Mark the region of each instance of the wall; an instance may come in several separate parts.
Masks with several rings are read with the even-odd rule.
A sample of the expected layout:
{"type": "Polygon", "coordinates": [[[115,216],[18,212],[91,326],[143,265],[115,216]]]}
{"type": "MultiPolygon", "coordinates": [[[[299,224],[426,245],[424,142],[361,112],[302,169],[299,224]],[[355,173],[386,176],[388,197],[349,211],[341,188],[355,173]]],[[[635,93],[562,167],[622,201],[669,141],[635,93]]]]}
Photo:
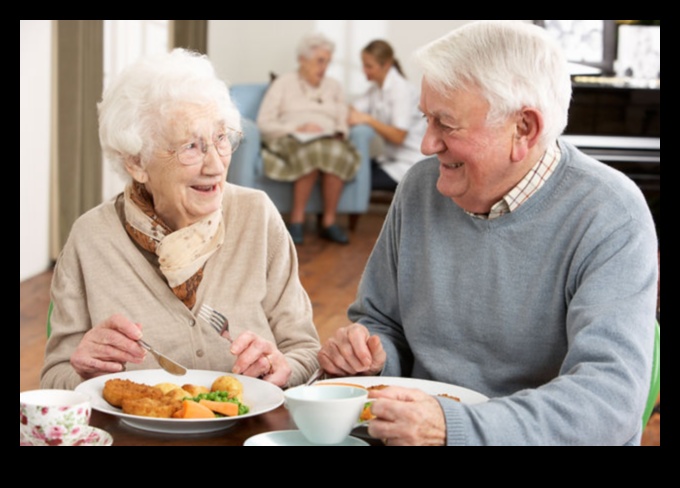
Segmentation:
{"type": "Polygon", "coordinates": [[[336,52],[328,74],[342,82],[350,99],[363,92],[367,87],[360,65],[360,51],[370,41],[380,37],[391,43],[402,66],[409,78],[418,83],[420,74],[411,58],[414,51],[425,44],[472,20],[262,20],[258,21],[238,20],[210,20],[208,34],[208,53],[215,64],[219,74],[230,84],[268,81],[270,72],[281,73],[297,68],[295,50],[300,39],[306,32],[321,31],[336,42],[336,52]]]}
{"type": "Polygon", "coordinates": [[[20,281],[44,271],[49,265],[49,162],[50,158],[51,52],[52,20],[20,20],[20,281]]]}

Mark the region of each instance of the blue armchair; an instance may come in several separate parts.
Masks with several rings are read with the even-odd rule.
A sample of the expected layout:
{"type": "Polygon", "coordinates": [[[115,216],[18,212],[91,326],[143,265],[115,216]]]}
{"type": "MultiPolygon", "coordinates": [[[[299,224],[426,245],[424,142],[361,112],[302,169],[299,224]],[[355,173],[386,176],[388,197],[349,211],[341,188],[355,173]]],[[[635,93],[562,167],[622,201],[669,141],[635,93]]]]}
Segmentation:
{"type": "MultiPolygon", "coordinates": [[[[266,177],[263,170],[263,162],[261,156],[261,135],[255,121],[268,84],[240,84],[231,87],[231,97],[241,113],[244,139],[232,158],[227,180],[234,184],[247,187],[260,189],[266,192],[281,213],[289,213],[292,207],[293,183],[276,181],[266,177]]],[[[359,215],[366,212],[369,204],[371,187],[370,150],[371,140],[375,134],[374,130],[367,125],[353,126],[350,131],[350,140],[362,155],[361,166],[355,178],[346,184],[337,209],[338,213],[350,215],[349,225],[352,230],[355,226],[359,215]]],[[[322,195],[318,184],[309,199],[306,212],[320,215],[323,211],[322,195]]]]}

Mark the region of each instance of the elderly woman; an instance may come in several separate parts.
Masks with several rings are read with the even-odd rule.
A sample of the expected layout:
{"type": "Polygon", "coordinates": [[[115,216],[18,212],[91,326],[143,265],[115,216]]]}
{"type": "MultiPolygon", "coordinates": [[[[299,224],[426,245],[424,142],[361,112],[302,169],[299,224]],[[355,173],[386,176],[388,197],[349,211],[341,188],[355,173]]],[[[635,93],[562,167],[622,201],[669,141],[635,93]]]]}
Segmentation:
{"type": "Polygon", "coordinates": [[[227,184],[226,176],[232,154],[240,140],[240,115],[232,103],[226,85],[218,79],[208,58],[181,49],[133,64],[108,86],[99,105],[100,138],[104,151],[131,179],[123,193],[79,217],[56,265],[51,291],[53,308],[50,318],[51,328],[41,380],[42,388],[71,388],[91,377],[125,370],[157,368],[155,360],[136,341],[141,338],[190,369],[225,371],[257,377],[280,386],[301,384],[317,366],[318,336],[313,322],[310,301],[299,280],[296,251],[278,211],[264,193],[227,184]],[[204,303],[228,316],[233,343],[198,316],[204,303]]]}
{"type": "Polygon", "coordinates": [[[336,223],[336,210],[345,182],[356,176],[360,163],[360,157],[357,151],[347,140],[348,130],[348,110],[340,83],[325,76],[335,45],[322,35],[313,34],[303,38],[298,49],[299,70],[279,76],[272,84],[263,100],[257,121],[263,135],[264,144],[263,157],[266,176],[281,181],[294,181],[293,207],[290,215],[289,230],[295,243],[302,244],[305,207],[316,182],[320,176],[324,205],[320,236],[332,241],[345,244],[349,241],[346,234],[336,223]]]}

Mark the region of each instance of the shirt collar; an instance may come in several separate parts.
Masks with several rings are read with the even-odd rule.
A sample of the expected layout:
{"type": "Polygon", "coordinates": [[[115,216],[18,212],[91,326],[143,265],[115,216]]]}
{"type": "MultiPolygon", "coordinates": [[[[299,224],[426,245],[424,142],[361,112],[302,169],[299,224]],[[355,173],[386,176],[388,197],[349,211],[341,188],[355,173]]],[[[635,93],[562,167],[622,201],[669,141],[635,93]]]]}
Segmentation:
{"type": "Polygon", "coordinates": [[[388,90],[395,81],[396,79],[399,75],[398,71],[395,66],[391,66],[386,75],[382,85],[381,90],[388,90]]]}
{"type": "Polygon", "coordinates": [[[492,206],[489,214],[480,214],[468,213],[477,218],[486,219],[490,220],[514,211],[524,203],[540,189],[554,172],[561,158],[561,151],[556,141],[549,145],[545,153],[517,185],[513,188],[498,202],[492,206]]]}

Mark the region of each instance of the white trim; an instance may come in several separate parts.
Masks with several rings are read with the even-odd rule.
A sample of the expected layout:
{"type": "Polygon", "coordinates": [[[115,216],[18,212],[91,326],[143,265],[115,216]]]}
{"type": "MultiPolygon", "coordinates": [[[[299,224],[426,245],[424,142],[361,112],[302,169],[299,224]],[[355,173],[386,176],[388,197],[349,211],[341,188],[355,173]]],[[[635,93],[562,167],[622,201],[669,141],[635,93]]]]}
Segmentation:
{"type": "Polygon", "coordinates": [[[617,136],[583,135],[562,135],[561,139],[566,141],[580,148],[622,149],[649,150],[653,150],[660,151],[660,138],[635,137],[617,136]]]}

